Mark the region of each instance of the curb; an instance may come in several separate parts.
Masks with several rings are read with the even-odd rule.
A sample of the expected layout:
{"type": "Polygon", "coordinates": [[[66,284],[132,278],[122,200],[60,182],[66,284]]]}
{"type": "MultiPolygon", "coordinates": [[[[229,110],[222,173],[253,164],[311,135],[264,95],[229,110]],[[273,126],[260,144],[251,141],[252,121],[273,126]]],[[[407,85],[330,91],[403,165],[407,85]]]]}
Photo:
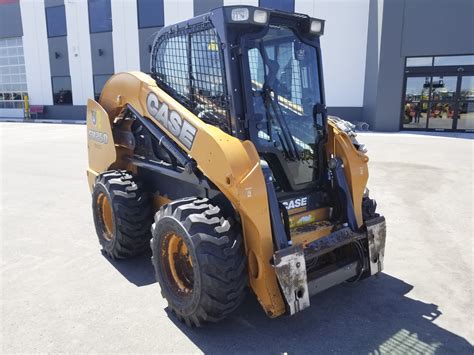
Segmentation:
{"type": "Polygon", "coordinates": [[[0,118],[0,122],[5,122],[26,123],[40,123],[61,124],[86,124],[86,120],[63,120],[43,119],[37,119],[27,120],[20,118],[0,118]]]}

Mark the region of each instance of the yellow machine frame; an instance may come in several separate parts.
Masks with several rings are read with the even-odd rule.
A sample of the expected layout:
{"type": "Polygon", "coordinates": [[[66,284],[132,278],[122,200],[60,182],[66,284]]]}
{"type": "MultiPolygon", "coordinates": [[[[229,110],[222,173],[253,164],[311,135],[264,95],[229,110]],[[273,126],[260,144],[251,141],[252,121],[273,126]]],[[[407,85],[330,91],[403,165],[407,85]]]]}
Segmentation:
{"type": "MultiPolygon", "coordinates": [[[[87,119],[89,166],[87,170],[89,186],[91,191],[98,175],[108,170],[120,168],[136,172],[136,166],[122,158],[130,153],[126,147],[115,144],[113,137],[113,123],[127,104],[162,129],[184,151],[196,161],[198,169],[220,190],[233,205],[241,220],[248,265],[250,285],[268,316],[275,317],[285,313],[285,303],[280,290],[275,271],[270,262],[274,253],[271,224],[265,180],[260,164],[260,157],[251,141],[242,141],[211,125],[205,123],[157,86],[152,77],[140,72],[118,73],[111,77],[104,87],[99,103],[90,99],[87,106],[87,119]],[[190,149],[174,136],[168,127],[154,117],[147,109],[147,98],[150,93],[155,94],[161,103],[165,103],[183,119],[197,129],[192,145],[190,149]]],[[[333,154],[341,158],[346,168],[345,175],[351,191],[358,227],[362,226],[362,199],[368,178],[368,157],[354,148],[350,138],[333,123],[329,119],[326,151],[329,156],[333,154]]],[[[332,231],[328,229],[322,232],[295,238],[294,243],[305,243],[323,237],[332,231]]],[[[162,196],[155,196],[156,208],[169,201],[162,196]]]]}

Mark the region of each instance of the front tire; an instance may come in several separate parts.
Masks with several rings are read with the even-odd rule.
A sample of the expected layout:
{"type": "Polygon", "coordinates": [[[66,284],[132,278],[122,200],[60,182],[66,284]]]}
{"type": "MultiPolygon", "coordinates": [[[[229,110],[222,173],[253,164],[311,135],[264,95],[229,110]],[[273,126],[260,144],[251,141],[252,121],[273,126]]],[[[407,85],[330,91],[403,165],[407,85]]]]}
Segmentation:
{"type": "Polygon", "coordinates": [[[152,235],[151,246],[153,253],[152,261],[155,268],[156,277],[161,287],[163,297],[167,300],[170,310],[189,326],[200,326],[204,321],[217,322],[225,317],[238,307],[244,298],[247,285],[246,259],[240,227],[229,219],[224,218],[220,208],[209,203],[208,199],[198,199],[193,197],[174,201],[164,206],[155,214],[155,222],[152,227],[152,235]]]}
{"type": "Polygon", "coordinates": [[[101,245],[105,253],[115,259],[123,259],[141,254],[149,248],[150,230],[152,220],[151,213],[151,204],[146,195],[130,173],[122,170],[113,170],[99,175],[94,186],[92,196],[92,205],[95,228],[101,245]]]}

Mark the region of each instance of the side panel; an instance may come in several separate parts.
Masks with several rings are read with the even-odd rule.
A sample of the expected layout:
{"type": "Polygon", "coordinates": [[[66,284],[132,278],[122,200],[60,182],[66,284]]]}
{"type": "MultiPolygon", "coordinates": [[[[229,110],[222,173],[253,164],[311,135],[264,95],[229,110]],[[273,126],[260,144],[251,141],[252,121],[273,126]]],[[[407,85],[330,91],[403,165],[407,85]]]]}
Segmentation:
{"type": "Polygon", "coordinates": [[[113,138],[109,117],[107,113],[100,104],[89,98],[87,106],[87,117],[86,121],[87,125],[87,135],[88,157],[89,165],[87,171],[89,186],[91,190],[97,175],[107,170],[111,164],[115,162],[117,157],[116,149],[113,138]]]}
{"type": "MultiPolygon", "coordinates": [[[[120,113],[126,104],[130,105],[141,115],[148,118],[161,129],[195,160],[199,169],[216,185],[235,207],[241,218],[245,239],[246,251],[249,258],[249,272],[250,284],[267,314],[272,318],[285,313],[285,307],[274,270],[270,262],[273,256],[273,245],[266,188],[258,154],[252,143],[248,141],[243,142],[213,126],[205,123],[158,87],[153,79],[144,73],[136,72],[116,74],[106,83],[99,102],[112,120],[120,113]]],[[[104,158],[109,163],[112,159],[104,154],[104,158]]]]}

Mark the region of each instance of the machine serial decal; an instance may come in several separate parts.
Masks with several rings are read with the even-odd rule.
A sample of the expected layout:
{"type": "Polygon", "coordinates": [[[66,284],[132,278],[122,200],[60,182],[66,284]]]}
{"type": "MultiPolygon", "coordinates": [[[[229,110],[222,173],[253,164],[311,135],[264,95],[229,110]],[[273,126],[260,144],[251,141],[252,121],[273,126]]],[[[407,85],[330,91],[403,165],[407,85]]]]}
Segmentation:
{"type": "Polygon", "coordinates": [[[89,129],[88,134],[89,139],[97,142],[103,144],[107,144],[108,142],[108,135],[105,133],[92,130],[90,130],[89,129]]]}
{"type": "Polygon", "coordinates": [[[184,119],[175,111],[169,109],[168,105],[164,102],[160,104],[159,100],[156,94],[152,92],[150,92],[147,97],[147,109],[151,116],[156,119],[172,134],[188,149],[191,150],[197,130],[194,126],[184,119]]]}

